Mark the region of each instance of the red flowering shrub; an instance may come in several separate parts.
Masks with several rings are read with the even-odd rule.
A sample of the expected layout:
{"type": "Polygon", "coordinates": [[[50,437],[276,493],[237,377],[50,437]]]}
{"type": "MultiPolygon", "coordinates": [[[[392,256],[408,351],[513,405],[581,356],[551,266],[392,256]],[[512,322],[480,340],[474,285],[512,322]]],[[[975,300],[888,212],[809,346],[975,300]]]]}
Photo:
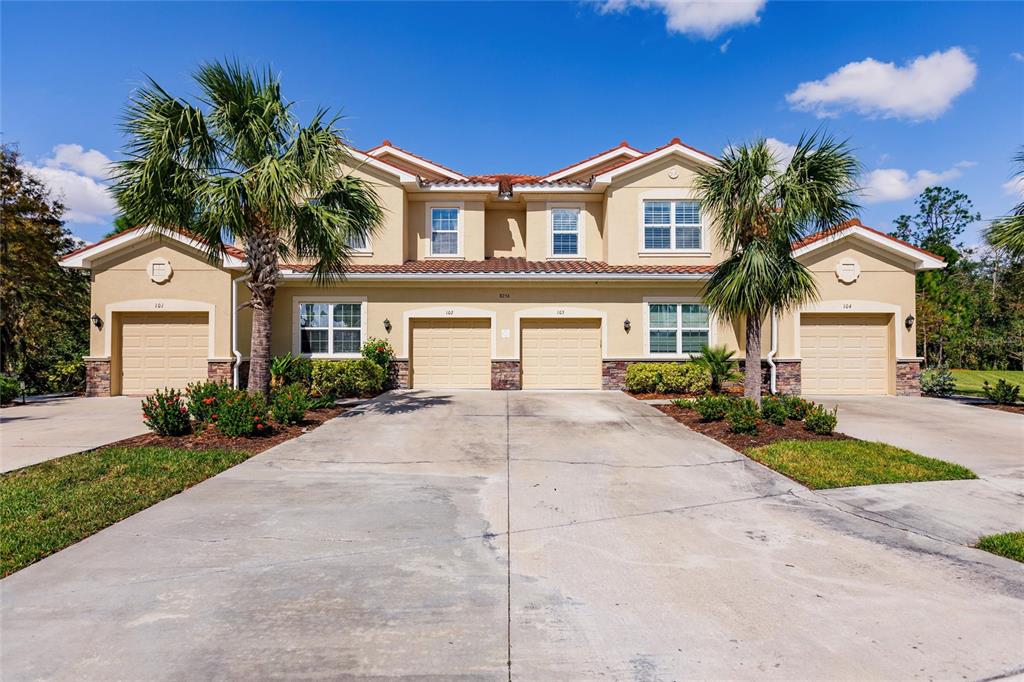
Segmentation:
{"type": "Polygon", "coordinates": [[[143,421],[154,433],[164,436],[176,436],[185,434],[190,432],[191,428],[189,413],[181,392],[175,389],[166,389],[162,391],[158,389],[153,395],[145,398],[142,402],[142,409],[143,421]]]}
{"type": "Polygon", "coordinates": [[[219,404],[225,391],[230,389],[227,383],[220,382],[207,381],[187,384],[186,393],[188,400],[188,410],[194,420],[202,425],[213,421],[213,416],[218,410],[219,404]]]}
{"type": "Polygon", "coordinates": [[[247,391],[226,388],[218,399],[219,409],[214,414],[214,421],[221,432],[230,437],[261,435],[268,433],[270,429],[268,425],[266,400],[262,394],[251,395],[247,391]]]}
{"type": "Polygon", "coordinates": [[[363,345],[361,349],[361,353],[364,358],[370,360],[382,368],[386,374],[389,370],[391,362],[394,356],[394,352],[390,344],[387,340],[370,337],[363,345]]]}

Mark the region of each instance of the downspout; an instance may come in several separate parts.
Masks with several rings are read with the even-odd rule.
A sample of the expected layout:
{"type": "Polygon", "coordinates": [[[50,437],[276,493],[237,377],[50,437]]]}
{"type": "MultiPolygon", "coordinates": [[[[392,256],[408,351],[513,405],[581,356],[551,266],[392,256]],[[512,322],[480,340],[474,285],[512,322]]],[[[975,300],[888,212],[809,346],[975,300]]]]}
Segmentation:
{"type": "Polygon", "coordinates": [[[235,358],[233,369],[233,387],[237,388],[239,385],[239,373],[242,356],[238,348],[238,322],[237,287],[238,283],[248,278],[248,273],[232,280],[231,298],[232,352],[235,358]]]}
{"type": "Polygon", "coordinates": [[[778,350],[778,330],[777,313],[773,308],[771,319],[771,349],[767,356],[767,362],[770,368],[770,391],[773,395],[777,393],[776,381],[777,373],[777,369],[773,359],[778,350]]]}

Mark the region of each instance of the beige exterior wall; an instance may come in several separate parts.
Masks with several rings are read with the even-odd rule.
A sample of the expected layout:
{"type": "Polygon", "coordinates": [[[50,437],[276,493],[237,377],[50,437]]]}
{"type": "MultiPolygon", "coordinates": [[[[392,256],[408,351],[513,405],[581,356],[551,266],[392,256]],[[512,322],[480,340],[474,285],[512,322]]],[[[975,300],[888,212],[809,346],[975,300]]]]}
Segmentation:
{"type": "Polygon", "coordinates": [[[526,257],[526,211],[524,206],[512,207],[497,205],[485,205],[485,258],[504,257],[526,257]]]}
{"type": "MultiPolygon", "coordinates": [[[[644,355],[645,323],[645,296],[691,300],[699,297],[700,283],[669,285],[654,283],[638,284],[629,282],[601,283],[589,282],[576,284],[530,283],[485,284],[480,282],[448,283],[369,284],[364,282],[351,282],[338,286],[320,288],[290,283],[279,288],[274,312],[272,348],[274,354],[297,351],[297,308],[302,300],[328,300],[332,298],[366,298],[366,334],[371,337],[388,338],[400,359],[408,356],[408,320],[417,317],[439,318],[484,317],[494,320],[494,359],[514,359],[518,357],[517,313],[522,318],[603,319],[607,342],[604,346],[604,359],[633,359],[665,357],[644,355]],[[389,334],[384,327],[384,319],[391,321],[392,329],[389,334]],[[631,330],[627,333],[624,329],[625,319],[630,319],[631,330]]],[[[715,324],[712,334],[712,341],[736,348],[735,334],[729,325],[715,324]]]]}
{"type": "Polygon", "coordinates": [[[408,256],[408,242],[406,238],[408,211],[406,193],[404,189],[394,176],[367,165],[361,165],[354,169],[347,169],[352,174],[362,178],[371,183],[378,194],[384,213],[383,225],[371,239],[369,254],[354,254],[353,263],[391,264],[404,262],[408,256]]]}
{"type": "Polygon", "coordinates": [[[533,261],[556,260],[565,260],[567,257],[554,257],[551,253],[551,228],[550,209],[559,206],[581,207],[583,219],[583,246],[581,260],[603,261],[605,257],[603,226],[603,204],[601,195],[579,193],[560,195],[555,194],[531,196],[526,205],[526,259],[533,261]]]}
{"type": "Polygon", "coordinates": [[[417,193],[409,195],[408,206],[409,246],[409,259],[416,260],[430,259],[430,237],[428,211],[430,207],[461,207],[461,253],[457,256],[444,256],[436,257],[444,259],[461,258],[467,260],[483,260],[485,255],[485,217],[484,202],[481,196],[469,194],[453,194],[437,195],[417,193]]]}
{"type": "Polygon", "coordinates": [[[164,312],[202,311],[211,313],[213,337],[211,359],[231,359],[231,305],[230,294],[232,274],[208,262],[203,254],[169,239],[150,238],[99,260],[92,267],[92,312],[104,319],[103,330],[90,326],[90,355],[97,358],[109,357],[116,351],[119,314],[131,312],[159,313],[164,312]],[[162,284],[152,282],[147,269],[152,260],[165,257],[174,271],[170,280],[162,284]]]}
{"type": "MultiPolygon", "coordinates": [[[[916,357],[916,325],[908,330],[903,322],[909,314],[916,316],[915,273],[911,263],[862,239],[850,238],[821,248],[800,259],[814,272],[821,299],[800,309],[809,312],[868,314],[889,314],[893,316],[891,352],[894,360],[916,357]],[[839,262],[846,258],[856,261],[862,270],[856,281],[848,284],[839,281],[835,273],[839,262]]],[[[781,317],[779,324],[779,357],[783,359],[795,359],[800,357],[799,342],[799,314],[793,313],[781,317]]]]}
{"type": "Polygon", "coordinates": [[[613,264],[693,264],[704,265],[713,264],[723,259],[724,253],[714,241],[714,231],[710,220],[705,216],[703,242],[707,251],[696,253],[671,254],[657,253],[642,253],[642,202],[646,199],[689,199],[695,197],[693,186],[696,166],[675,157],[668,157],[616,179],[606,191],[605,230],[607,261],[613,264]]]}

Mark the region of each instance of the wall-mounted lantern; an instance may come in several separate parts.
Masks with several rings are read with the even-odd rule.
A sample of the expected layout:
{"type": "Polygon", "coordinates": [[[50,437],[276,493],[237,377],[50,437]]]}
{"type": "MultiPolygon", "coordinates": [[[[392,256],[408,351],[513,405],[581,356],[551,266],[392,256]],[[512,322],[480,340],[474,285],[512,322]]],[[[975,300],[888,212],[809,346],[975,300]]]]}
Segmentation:
{"type": "Polygon", "coordinates": [[[385,318],[383,322],[384,327],[387,332],[390,333],[392,329],[392,324],[389,319],[385,318]]]}
{"type": "Polygon", "coordinates": [[[906,317],[905,322],[905,326],[908,331],[912,328],[915,320],[914,316],[911,314],[906,317]]]}
{"type": "Polygon", "coordinates": [[[98,314],[94,313],[91,317],[92,324],[99,330],[103,328],[103,321],[98,314]]]}
{"type": "Polygon", "coordinates": [[[631,327],[631,323],[629,319],[628,318],[624,321],[623,325],[624,331],[629,334],[631,327]]]}

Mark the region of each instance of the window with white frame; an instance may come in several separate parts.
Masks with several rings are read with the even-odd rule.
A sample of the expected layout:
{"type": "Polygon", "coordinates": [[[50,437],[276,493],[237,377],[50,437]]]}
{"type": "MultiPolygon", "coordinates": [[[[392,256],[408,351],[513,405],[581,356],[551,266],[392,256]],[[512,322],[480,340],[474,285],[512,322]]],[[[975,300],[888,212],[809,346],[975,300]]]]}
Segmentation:
{"type": "Polygon", "coordinates": [[[643,204],[643,221],[644,225],[643,246],[644,250],[698,250],[702,248],[702,228],[699,202],[690,200],[645,200],[643,204]]]}
{"type": "Polygon", "coordinates": [[[710,320],[707,306],[695,303],[649,303],[649,349],[651,354],[683,354],[696,353],[709,344],[710,320]]]}
{"type": "Polygon", "coordinates": [[[430,212],[430,227],[431,255],[459,255],[459,207],[431,207],[430,212]]]}
{"type": "Polygon", "coordinates": [[[581,211],[578,207],[554,207],[550,209],[551,221],[551,252],[553,256],[581,256],[580,249],[581,211]]]}
{"type": "Polygon", "coordinates": [[[299,303],[299,318],[300,352],[304,354],[325,355],[359,354],[362,342],[362,303],[328,303],[299,303]]]}
{"type": "Polygon", "coordinates": [[[352,233],[346,238],[346,243],[349,248],[356,251],[369,251],[369,239],[367,234],[352,233]]]}

